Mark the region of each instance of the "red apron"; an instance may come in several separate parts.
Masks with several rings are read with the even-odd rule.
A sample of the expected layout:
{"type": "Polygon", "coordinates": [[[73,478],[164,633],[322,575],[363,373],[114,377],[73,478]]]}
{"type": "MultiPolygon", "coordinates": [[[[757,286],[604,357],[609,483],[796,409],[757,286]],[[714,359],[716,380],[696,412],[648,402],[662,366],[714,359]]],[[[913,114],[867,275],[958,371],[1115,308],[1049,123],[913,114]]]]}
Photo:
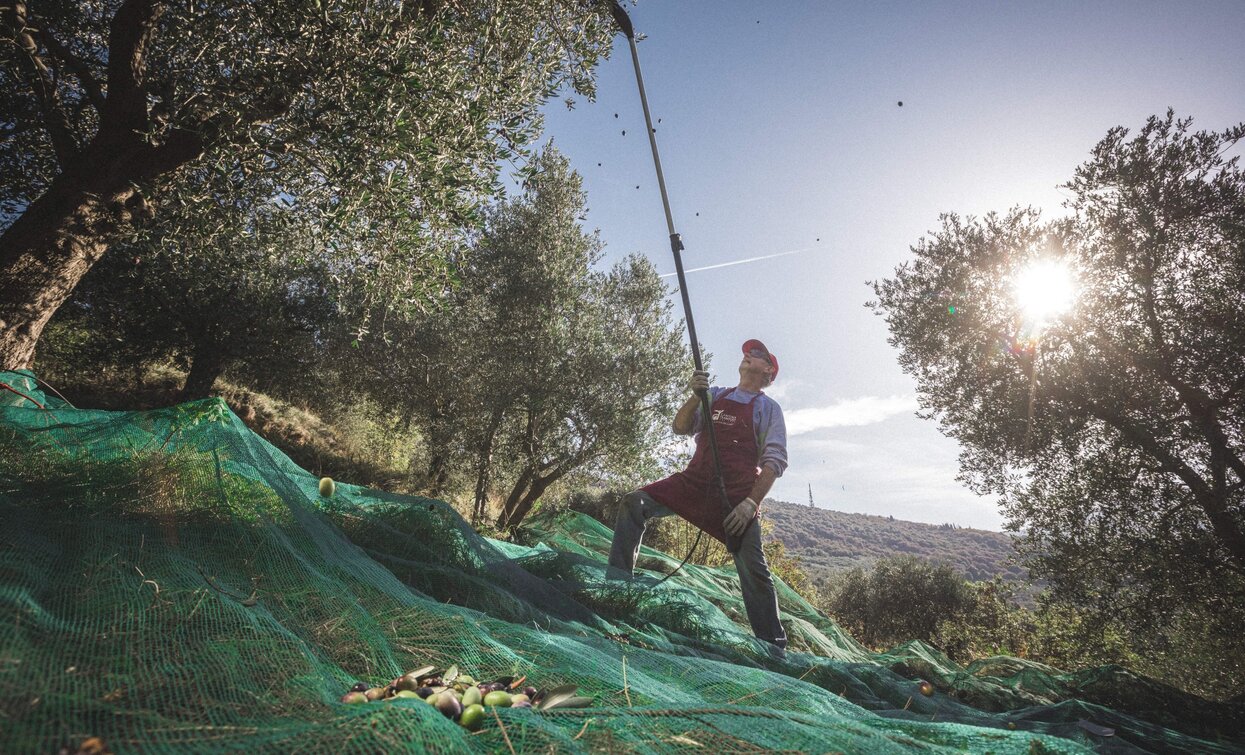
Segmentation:
{"type": "MultiPolygon", "coordinates": [[[[697,435],[695,452],[686,470],[641,488],[654,499],[716,539],[725,543],[724,519],[730,510],[725,510],[713,482],[714,475],[712,451],[708,446],[707,432],[697,435]]],[[[753,421],[753,405],[761,393],[746,404],[729,400],[728,396],[736,389],[732,388],[721,393],[712,405],[713,423],[727,496],[732,507],[749,495],[759,473],[757,466],[758,452],[753,421]]]]}

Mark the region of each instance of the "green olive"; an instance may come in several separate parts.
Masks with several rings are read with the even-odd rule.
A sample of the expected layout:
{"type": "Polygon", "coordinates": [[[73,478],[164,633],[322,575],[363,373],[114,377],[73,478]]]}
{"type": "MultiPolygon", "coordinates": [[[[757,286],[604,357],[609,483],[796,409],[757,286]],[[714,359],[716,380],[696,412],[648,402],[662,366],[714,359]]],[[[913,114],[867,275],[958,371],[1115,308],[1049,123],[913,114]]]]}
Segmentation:
{"type": "Polygon", "coordinates": [[[484,717],[484,709],[481,704],[477,703],[465,708],[461,714],[459,720],[460,725],[472,731],[476,731],[481,727],[484,717]]]}

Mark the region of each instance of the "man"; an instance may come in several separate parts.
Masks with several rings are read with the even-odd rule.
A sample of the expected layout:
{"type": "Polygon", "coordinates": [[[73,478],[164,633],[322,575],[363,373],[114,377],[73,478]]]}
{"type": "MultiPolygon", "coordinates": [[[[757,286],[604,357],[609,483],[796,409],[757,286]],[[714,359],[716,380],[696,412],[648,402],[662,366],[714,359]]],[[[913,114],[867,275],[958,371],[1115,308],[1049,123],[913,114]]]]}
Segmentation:
{"type": "Polygon", "coordinates": [[[762,548],[758,517],[759,504],[787,466],[786,433],[781,407],[763,391],[778,375],[778,359],[756,338],[743,343],[738,385],[733,388],[709,387],[707,372],[694,372],[689,384],[692,394],[673,419],[673,431],[681,435],[696,435],[696,450],[686,470],[627,494],[618,515],[609,561],[610,565],[631,574],[648,519],[677,514],[725,544],[728,532],[740,546],[734,555],[747,614],[755,636],[776,646],[779,657],[785,655],[786,635],[780,623],[775,588],[762,548]],[[698,391],[710,390],[714,429],[730,511],[725,517],[719,492],[714,484],[714,464],[706,433],[702,433],[703,420],[698,391]]]}

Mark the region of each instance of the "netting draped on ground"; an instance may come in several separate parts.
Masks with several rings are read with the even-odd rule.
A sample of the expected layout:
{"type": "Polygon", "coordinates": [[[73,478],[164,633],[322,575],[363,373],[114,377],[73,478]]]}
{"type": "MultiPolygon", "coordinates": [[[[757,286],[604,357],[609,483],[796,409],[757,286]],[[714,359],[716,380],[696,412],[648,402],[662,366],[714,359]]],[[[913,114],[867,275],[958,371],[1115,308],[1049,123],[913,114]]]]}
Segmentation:
{"type": "Polygon", "coordinates": [[[784,585],[779,596],[792,651],[780,660],[750,636],[733,569],[686,566],[674,579],[655,585],[679,561],[645,548],[634,582],[605,571],[610,531],[576,513],[535,518],[524,530],[532,548],[482,538],[443,502],[339,484],[331,498],[319,495],[316,478],[253,433],[216,398],[143,413],[76,410],[39,390],[32,374],[6,373],[0,407],[0,752],[44,753],[100,735],[115,752],[265,752],[574,751],[1011,752],[1240,752],[1240,704],[1197,699],[1112,666],[1074,675],[1015,658],[995,658],[962,668],[922,642],[873,655],[784,585]],[[576,710],[491,709],[480,731],[470,732],[418,699],[347,705],[339,698],[355,682],[378,686],[423,665],[457,666],[478,679],[526,675],[535,686],[575,685],[594,705],[576,710]],[[932,695],[921,694],[920,680],[932,682],[932,695]]]}

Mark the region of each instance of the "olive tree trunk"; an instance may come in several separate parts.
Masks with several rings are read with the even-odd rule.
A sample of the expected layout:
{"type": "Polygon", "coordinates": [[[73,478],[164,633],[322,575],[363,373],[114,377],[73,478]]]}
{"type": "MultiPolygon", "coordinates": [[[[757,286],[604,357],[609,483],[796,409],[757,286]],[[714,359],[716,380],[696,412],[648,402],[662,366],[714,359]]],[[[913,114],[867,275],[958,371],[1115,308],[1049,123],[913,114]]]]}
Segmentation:
{"type": "MultiPolygon", "coordinates": [[[[50,94],[45,96],[49,133],[53,135],[60,172],[44,191],[0,237],[0,369],[27,369],[33,362],[36,343],[53,314],[68,298],[83,277],[130,224],[151,217],[152,207],[137,189],[197,157],[204,150],[201,136],[195,131],[172,129],[165,140],[157,145],[146,140],[149,123],[144,85],[146,48],[164,5],[156,0],[127,0],[118,10],[110,26],[106,100],[101,103],[99,127],[91,141],[80,147],[62,125],[64,115],[50,94]]],[[[50,91],[47,68],[27,60],[34,85],[50,91]]]]}
{"type": "Polygon", "coordinates": [[[44,194],[26,208],[21,217],[0,236],[0,369],[18,369],[31,367],[37,341],[50,318],[72,293],[77,284],[106,251],[124,226],[150,215],[150,205],[133,186],[146,170],[136,170],[136,160],[146,156],[129,153],[115,156],[104,164],[83,159],[81,168],[60,174],[44,194]]]}

